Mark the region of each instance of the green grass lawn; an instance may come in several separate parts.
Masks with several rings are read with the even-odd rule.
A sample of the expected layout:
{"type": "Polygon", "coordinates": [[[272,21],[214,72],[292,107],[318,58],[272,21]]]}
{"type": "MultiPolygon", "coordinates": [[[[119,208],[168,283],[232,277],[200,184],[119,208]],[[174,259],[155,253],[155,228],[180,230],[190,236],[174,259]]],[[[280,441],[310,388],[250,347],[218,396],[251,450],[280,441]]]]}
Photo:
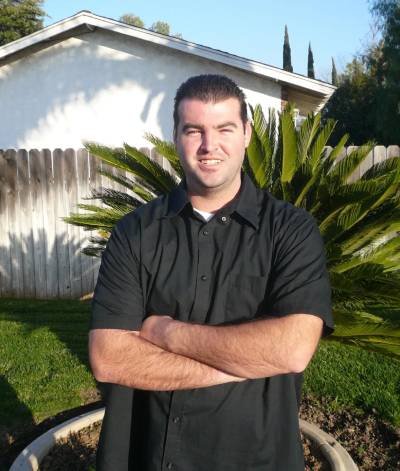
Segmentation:
{"type": "Polygon", "coordinates": [[[0,395],[1,399],[0,418],[0,427],[12,427],[22,423],[36,423],[63,410],[73,408],[84,404],[91,390],[96,386],[88,367],[87,348],[87,335],[89,323],[90,303],[76,301],[0,300],[0,395]]]}
{"type": "Polygon", "coordinates": [[[400,361],[382,355],[382,354],[366,351],[354,346],[345,345],[332,341],[322,341],[305,374],[305,378],[303,390],[316,396],[323,396],[331,398],[330,404],[333,410],[338,406],[347,406],[354,407],[367,412],[375,410],[381,418],[385,419],[395,425],[400,426],[400,361]]]}
{"type": "MultiPolygon", "coordinates": [[[[0,301],[0,428],[12,429],[21,424],[36,423],[63,410],[85,404],[96,386],[88,367],[87,348],[87,339],[90,306],[89,302],[70,301],[4,300],[0,301]]],[[[306,372],[304,390],[318,397],[322,395],[329,397],[333,408],[337,405],[351,406],[364,410],[375,409],[379,415],[396,425],[400,425],[400,362],[377,354],[363,351],[358,348],[338,344],[334,342],[323,342],[306,372]]]]}

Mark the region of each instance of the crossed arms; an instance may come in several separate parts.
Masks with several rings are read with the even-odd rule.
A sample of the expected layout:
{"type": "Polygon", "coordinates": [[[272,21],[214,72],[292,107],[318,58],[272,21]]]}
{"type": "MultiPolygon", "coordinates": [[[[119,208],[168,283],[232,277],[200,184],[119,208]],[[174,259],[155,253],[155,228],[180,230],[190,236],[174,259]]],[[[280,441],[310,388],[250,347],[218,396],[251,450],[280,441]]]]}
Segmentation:
{"type": "Polygon", "coordinates": [[[173,390],[199,388],[289,373],[298,373],[305,369],[315,351],[322,332],[323,321],[317,316],[299,313],[277,318],[265,318],[236,325],[215,326],[191,324],[175,320],[168,316],[151,315],[145,320],[140,331],[134,331],[111,329],[92,329],[89,335],[89,354],[92,370],[97,380],[147,390],[173,390]]]}

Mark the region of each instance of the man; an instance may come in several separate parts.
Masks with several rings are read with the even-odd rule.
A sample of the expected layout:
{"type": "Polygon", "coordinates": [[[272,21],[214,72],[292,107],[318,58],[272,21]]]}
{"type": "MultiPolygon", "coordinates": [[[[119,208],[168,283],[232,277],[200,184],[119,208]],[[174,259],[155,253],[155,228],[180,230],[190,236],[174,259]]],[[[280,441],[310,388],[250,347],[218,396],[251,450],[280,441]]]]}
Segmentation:
{"type": "Polygon", "coordinates": [[[305,469],[298,427],[298,396],[300,375],[312,357],[322,333],[329,333],[333,328],[323,244],[316,223],[306,212],[274,198],[268,193],[257,189],[240,169],[251,134],[244,94],[231,80],[224,76],[203,75],[190,78],[176,92],[174,114],[174,139],[186,177],[178,188],[125,216],[115,227],[103,256],[93,303],[92,327],[89,343],[91,365],[97,381],[110,383],[98,454],[97,470],[266,471],[293,471],[305,469]]]}

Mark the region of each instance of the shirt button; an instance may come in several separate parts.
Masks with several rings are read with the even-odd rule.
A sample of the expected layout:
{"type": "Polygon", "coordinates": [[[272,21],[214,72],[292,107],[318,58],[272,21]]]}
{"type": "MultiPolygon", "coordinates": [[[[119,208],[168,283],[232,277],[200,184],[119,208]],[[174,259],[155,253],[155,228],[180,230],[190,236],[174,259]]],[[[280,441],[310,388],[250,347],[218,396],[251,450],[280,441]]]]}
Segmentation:
{"type": "Polygon", "coordinates": [[[227,224],[228,222],[228,217],[226,216],[221,216],[220,221],[222,222],[220,223],[227,224]]]}
{"type": "Polygon", "coordinates": [[[201,279],[202,281],[206,281],[207,280],[207,276],[203,275],[202,274],[201,279]]]}
{"type": "Polygon", "coordinates": [[[180,417],[174,417],[173,419],[173,423],[177,424],[178,423],[180,422],[180,417]]]}
{"type": "Polygon", "coordinates": [[[209,231],[208,230],[204,230],[203,233],[204,236],[208,236],[209,235],[209,231]]]}
{"type": "Polygon", "coordinates": [[[168,462],[166,466],[167,468],[167,469],[171,470],[173,468],[173,464],[170,462],[168,462]]]}

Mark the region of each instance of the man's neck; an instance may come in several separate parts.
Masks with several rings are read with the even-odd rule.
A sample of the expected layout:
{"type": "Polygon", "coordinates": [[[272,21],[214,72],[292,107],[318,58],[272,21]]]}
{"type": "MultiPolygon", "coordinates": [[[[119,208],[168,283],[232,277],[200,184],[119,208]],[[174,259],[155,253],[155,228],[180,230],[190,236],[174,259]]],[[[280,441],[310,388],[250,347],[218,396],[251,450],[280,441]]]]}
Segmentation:
{"type": "Polygon", "coordinates": [[[206,191],[198,192],[192,190],[188,187],[188,197],[193,207],[201,211],[205,211],[210,213],[214,213],[225,206],[229,203],[236,197],[240,190],[240,180],[239,182],[239,187],[230,188],[229,191],[223,192],[219,192],[211,189],[206,191]]]}

